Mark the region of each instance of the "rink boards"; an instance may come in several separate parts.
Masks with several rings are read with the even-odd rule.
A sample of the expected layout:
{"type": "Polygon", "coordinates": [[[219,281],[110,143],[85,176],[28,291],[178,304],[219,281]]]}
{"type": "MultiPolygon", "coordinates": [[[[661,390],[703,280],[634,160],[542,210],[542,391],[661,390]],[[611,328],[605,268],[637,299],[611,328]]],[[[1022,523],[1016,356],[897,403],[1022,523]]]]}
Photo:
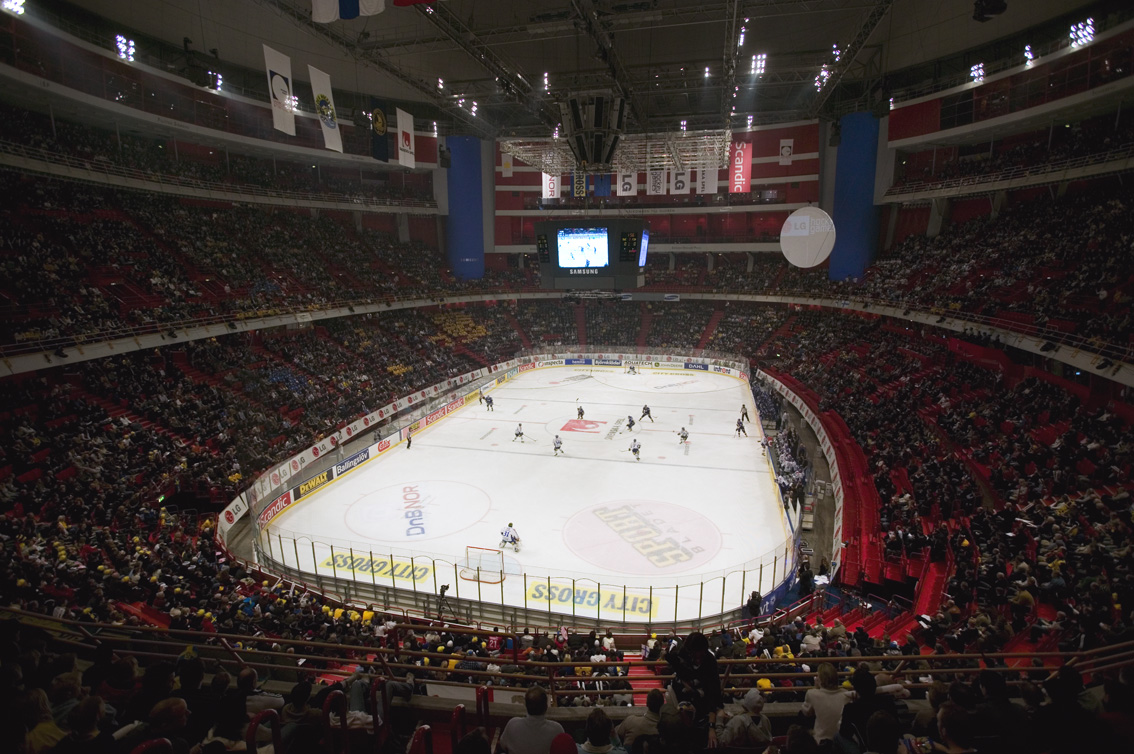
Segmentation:
{"type": "Polygon", "coordinates": [[[645,621],[682,620],[734,610],[754,588],[769,595],[790,569],[792,536],[770,465],[760,450],[761,429],[747,382],[724,367],[657,364],[629,376],[622,367],[585,360],[523,363],[486,392],[495,399],[495,411],[488,411],[475,392],[454,400],[395,435],[375,443],[287,491],[260,512],[261,546],[270,559],[300,571],[431,593],[450,583],[450,596],[591,617],[645,621]],[[498,548],[500,529],[513,522],[523,540],[521,552],[505,551],[502,564],[466,562],[466,546],[498,548]],[[754,421],[744,425],[750,437],[738,436],[734,426],[743,403],[754,421]],[[641,461],[628,452],[633,437],[641,443],[641,461]],[[553,455],[552,440],[559,434],[565,455],[553,455]],[[640,420],[643,404],[649,404],[654,421],[640,420]],[[483,569],[479,581],[467,578],[477,564],[483,569]],[[690,433],[688,443],[678,442],[682,426],[690,433]],[[514,432],[523,423],[523,440],[514,432]],[[412,432],[412,449],[404,440],[412,432]]]}

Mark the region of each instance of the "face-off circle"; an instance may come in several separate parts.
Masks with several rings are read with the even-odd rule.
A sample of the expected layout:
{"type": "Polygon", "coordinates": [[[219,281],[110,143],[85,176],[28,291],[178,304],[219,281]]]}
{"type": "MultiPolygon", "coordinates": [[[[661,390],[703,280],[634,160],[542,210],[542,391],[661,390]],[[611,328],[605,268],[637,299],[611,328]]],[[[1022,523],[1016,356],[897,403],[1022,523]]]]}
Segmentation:
{"type": "Polygon", "coordinates": [[[653,576],[688,571],[706,563],[719,553],[722,542],[721,532],[711,520],[694,510],[663,501],[628,499],[610,501],[591,506],[577,513],[568,520],[563,533],[565,544],[580,558],[598,567],[628,574],[653,576]]]}
{"type": "Polygon", "coordinates": [[[444,537],[464,530],[484,517],[491,507],[491,498],[483,489],[462,482],[429,479],[388,486],[370,492],[354,501],[345,513],[345,523],[348,529],[359,537],[369,540],[401,540],[407,542],[418,542],[444,537]]]}

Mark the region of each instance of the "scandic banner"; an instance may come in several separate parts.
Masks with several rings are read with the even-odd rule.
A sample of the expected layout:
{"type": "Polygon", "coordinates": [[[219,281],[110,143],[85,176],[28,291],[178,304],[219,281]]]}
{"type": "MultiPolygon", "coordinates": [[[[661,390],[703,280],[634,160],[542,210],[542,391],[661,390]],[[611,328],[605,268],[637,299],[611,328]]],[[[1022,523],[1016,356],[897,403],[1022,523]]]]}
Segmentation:
{"type": "Polygon", "coordinates": [[[749,193],[751,177],[751,144],[743,141],[733,141],[730,146],[729,173],[729,193],[749,193]]]}

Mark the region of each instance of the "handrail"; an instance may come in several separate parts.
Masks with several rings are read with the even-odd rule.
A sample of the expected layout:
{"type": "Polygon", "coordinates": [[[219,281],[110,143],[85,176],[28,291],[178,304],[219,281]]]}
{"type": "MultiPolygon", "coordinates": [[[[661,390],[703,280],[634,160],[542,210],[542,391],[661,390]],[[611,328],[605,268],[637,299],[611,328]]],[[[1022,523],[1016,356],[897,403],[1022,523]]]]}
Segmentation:
{"type": "Polygon", "coordinates": [[[348,705],[346,697],[342,690],[336,689],[328,694],[324,701],[322,709],[322,727],[327,748],[337,754],[349,754],[350,748],[350,739],[347,720],[348,705]],[[334,746],[335,734],[330,718],[333,711],[339,715],[340,731],[340,745],[334,746]]]}
{"type": "Polygon", "coordinates": [[[1028,165],[1019,165],[992,172],[932,180],[922,179],[889,187],[882,199],[900,197],[904,195],[924,191],[933,191],[967,187],[978,187],[983,184],[1028,177],[1041,177],[1048,174],[1086,166],[1134,157],[1134,144],[1126,144],[1107,151],[1051,162],[1028,165]]]}
{"type": "MultiPolygon", "coordinates": [[[[368,208],[397,207],[437,208],[436,202],[412,199],[396,200],[382,200],[372,197],[332,192],[317,193],[267,188],[253,184],[221,182],[138,169],[116,164],[108,160],[86,159],[0,139],[0,153],[31,160],[46,162],[53,166],[62,166],[104,175],[157,184],[159,193],[168,193],[163,190],[167,187],[195,189],[214,193],[226,192],[258,197],[298,201],[313,201],[354,205],[368,208]]],[[[73,180],[77,176],[67,176],[73,180]]]]}
{"type": "Polygon", "coordinates": [[[269,723],[270,728],[273,751],[278,752],[282,751],[281,727],[282,723],[278,712],[273,709],[265,709],[254,716],[247,726],[245,733],[246,752],[257,752],[257,734],[261,726],[265,721],[269,723]]]}
{"type": "Polygon", "coordinates": [[[454,708],[450,717],[450,736],[451,752],[457,752],[458,743],[464,736],[466,732],[466,717],[464,704],[457,704],[454,708]]]}

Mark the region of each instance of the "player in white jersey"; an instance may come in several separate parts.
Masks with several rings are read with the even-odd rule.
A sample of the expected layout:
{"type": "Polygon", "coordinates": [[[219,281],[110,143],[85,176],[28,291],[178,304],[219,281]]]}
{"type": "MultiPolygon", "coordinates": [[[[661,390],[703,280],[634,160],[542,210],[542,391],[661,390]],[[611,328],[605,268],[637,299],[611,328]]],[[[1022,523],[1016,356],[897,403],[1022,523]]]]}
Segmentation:
{"type": "Polygon", "coordinates": [[[507,546],[512,546],[515,552],[519,552],[521,541],[518,533],[510,521],[505,529],[501,530],[501,541],[499,546],[502,549],[507,546]]]}
{"type": "Polygon", "coordinates": [[[678,433],[679,437],[679,444],[683,444],[687,442],[688,436],[689,436],[687,431],[683,426],[678,433]]]}
{"type": "Polygon", "coordinates": [[[639,421],[641,421],[646,418],[650,418],[651,422],[654,422],[650,409],[648,405],[644,405],[642,411],[639,421]]]}
{"type": "Polygon", "coordinates": [[[626,425],[627,431],[632,432],[635,426],[635,422],[632,415],[627,415],[627,423],[626,425]]]}
{"type": "Polygon", "coordinates": [[[521,422],[517,427],[514,433],[514,437],[513,442],[514,442],[518,439],[523,443],[525,442],[524,437],[524,433],[521,422]]]}
{"type": "Polygon", "coordinates": [[[636,461],[640,461],[640,452],[641,446],[638,440],[634,439],[631,444],[628,450],[632,453],[636,461]]]}
{"type": "Polygon", "coordinates": [[[637,367],[632,364],[628,366],[628,374],[637,374],[637,367]]]}
{"type": "Polygon", "coordinates": [[[558,455],[562,452],[562,441],[558,435],[556,435],[553,441],[554,455],[558,455]]]}

